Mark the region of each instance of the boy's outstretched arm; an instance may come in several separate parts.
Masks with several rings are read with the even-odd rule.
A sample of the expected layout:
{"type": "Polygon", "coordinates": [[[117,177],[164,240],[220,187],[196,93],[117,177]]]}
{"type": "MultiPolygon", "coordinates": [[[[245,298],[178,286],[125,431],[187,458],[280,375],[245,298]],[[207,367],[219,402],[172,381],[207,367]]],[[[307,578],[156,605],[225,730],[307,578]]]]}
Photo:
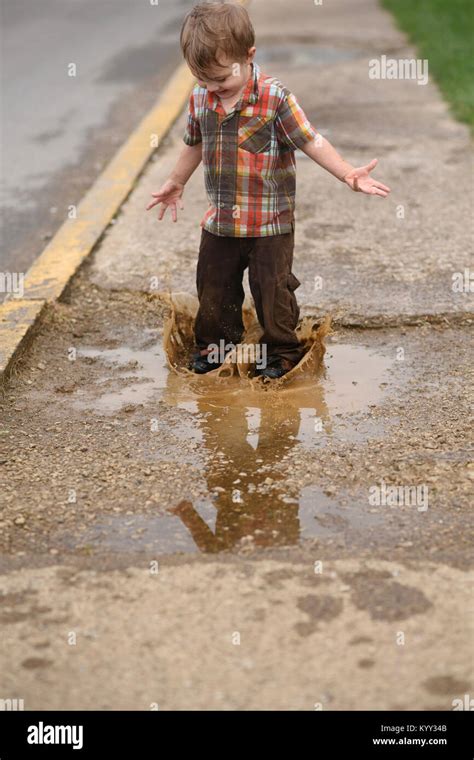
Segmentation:
{"type": "Polygon", "coordinates": [[[147,205],[146,210],[149,210],[159,203],[161,203],[161,207],[158,215],[158,220],[162,219],[167,208],[170,206],[173,221],[177,222],[177,202],[182,210],[184,207],[181,198],[184,190],[184,186],[200,163],[202,159],[202,142],[191,146],[185,145],[180,154],[177,162],[169,177],[160,188],[158,192],[151,194],[154,199],[147,205]]]}
{"type": "Polygon", "coordinates": [[[316,138],[305,143],[300,149],[321,166],[340,180],[348,185],[352,190],[385,197],[391,192],[390,188],[370,176],[370,172],[374,169],[378,162],[375,158],[367,165],[359,168],[355,168],[344,160],[330,143],[319,133],[316,138]]]}

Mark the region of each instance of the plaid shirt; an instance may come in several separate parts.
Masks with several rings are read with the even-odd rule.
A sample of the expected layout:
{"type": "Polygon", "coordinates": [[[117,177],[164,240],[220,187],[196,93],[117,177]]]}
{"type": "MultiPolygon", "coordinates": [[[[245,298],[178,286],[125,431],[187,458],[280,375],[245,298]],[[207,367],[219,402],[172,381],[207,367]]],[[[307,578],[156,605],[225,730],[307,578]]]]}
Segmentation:
{"type": "Polygon", "coordinates": [[[241,98],[230,113],[226,114],[219,97],[196,84],[190,96],[184,142],[191,146],[202,142],[202,156],[209,207],[199,225],[215,235],[238,237],[267,236],[291,232],[294,224],[296,181],[296,164],[294,151],[316,137],[317,133],[308,120],[293,94],[276,79],[264,75],[253,61],[251,74],[241,98]]]}

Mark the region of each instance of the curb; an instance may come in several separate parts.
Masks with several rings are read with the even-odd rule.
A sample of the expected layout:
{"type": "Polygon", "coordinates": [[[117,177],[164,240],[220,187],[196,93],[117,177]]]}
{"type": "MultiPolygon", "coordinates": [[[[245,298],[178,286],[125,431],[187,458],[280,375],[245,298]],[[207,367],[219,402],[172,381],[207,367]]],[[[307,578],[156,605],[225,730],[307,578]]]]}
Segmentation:
{"type": "Polygon", "coordinates": [[[158,135],[158,145],[170,129],[184,107],[195,80],[186,64],[182,62],[172,76],[159,99],[111,160],[76,208],[76,218],[68,219],[60,228],[45,249],[34,262],[25,275],[22,298],[8,298],[0,307],[0,386],[6,381],[14,363],[25,348],[47,304],[58,300],[79,268],[91,252],[114,216],[133,188],[135,182],[157,148],[151,146],[153,136],[158,135]]]}

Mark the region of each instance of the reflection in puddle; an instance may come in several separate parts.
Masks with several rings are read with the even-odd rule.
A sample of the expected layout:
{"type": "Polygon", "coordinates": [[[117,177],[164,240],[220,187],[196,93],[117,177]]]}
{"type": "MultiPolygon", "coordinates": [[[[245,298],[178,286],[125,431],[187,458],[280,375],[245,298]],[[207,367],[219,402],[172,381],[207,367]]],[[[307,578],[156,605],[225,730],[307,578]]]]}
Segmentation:
{"type": "Polygon", "coordinates": [[[106,516],[81,532],[80,537],[76,534],[63,537],[63,543],[73,550],[76,546],[99,547],[102,551],[132,553],[145,551],[160,554],[183,552],[188,553],[214,553],[240,546],[247,540],[258,546],[278,546],[295,544],[301,539],[344,536],[349,531],[362,531],[380,524],[381,516],[365,512],[364,505],[342,506],[313,485],[303,489],[299,500],[281,501],[282,494],[245,499],[236,488],[229,496],[219,498],[217,502],[181,503],[168,515],[106,516]]]}
{"type": "MultiPolygon", "coordinates": [[[[248,391],[245,383],[236,378],[230,378],[219,392],[193,391],[183,379],[168,371],[162,345],[158,343],[148,350],[137,350],[126,346],[110,349],[84,347],[78,350],[79,357],[93,358],[111,368],[110,376],[102,378],[93,397],[87,398],[84,391],[77,392],[75,403],[76,407],[94,409],[101,412],[111,414],[130,404],[145,404],[149,401],[163,400],[194,412],[198,411],[197,403],[207,399],[208,407],[225,408],[230,403],[234,406],[251,409],[257,416],[262,407],[274,407],[280,404],[301,410],[303,418],[317,419],[328,416],[328,408],[332,416],[362,411],[382,400],[387,390],[380,383],[388,382],[390,369],[395,364],[392,359],[364,347],[345,344],[335,344],[329,347],[324,359],[325,368],[320,381],[314,377],[298,380],[278,392],[248,391]],[[118,380],[132,380],[125,386],[102,392],[100,386],[110,380],[116,385],[118,380]]],[[[308,429],[308,422],[301,425],[308,429]]]]}
{"type": "MultiPolygon", "coordinates": [[[[300,489],[291,480],[291,472],[281,473],[288,451],[298,445],[303,451],[327,445],[328,440],[358,441],[383,432],[381,425],[369,420],[357,421],[357,415],[382,401],[388,392],[395,359],[362,346],[336,343],[328,348],[324,361],[325,366],[318,377],[302,378],[277,391],[250,389],[245,381],[231,377],[220,390],[198,392],[183,378],[168,371],[161,343],[155,342],[145,350],[122,347],[111,349],[83,348],[78,356],[94,358],[107,373],[95,385],[94,396],[76,395],[74,404],[108,414],[118,413],[128,404],[141,404],[156,409],[157,401],[176,412],[176,422],[170,423],[168,414],[162,429],[175,438],[171,460],[188,461],[189,443],[193,441],[197,450],[191,453],[192,460],[200,466],[209,498],[194,503],[185,499],[168,510],[168,514],[106,517],[70,541],[99,547],[103,550],[173,552],[216,552],[240,546],[247,540],[261,546],[296,544],[301,538],[335,535],[344,530],[355,531],[378,518],[368,512],[367,505],[342,506],[339,499],[329,498],[316,486],[300,489]]],[[[148,460],[163,461],[165,457],[150,450],[148,460]]]]}

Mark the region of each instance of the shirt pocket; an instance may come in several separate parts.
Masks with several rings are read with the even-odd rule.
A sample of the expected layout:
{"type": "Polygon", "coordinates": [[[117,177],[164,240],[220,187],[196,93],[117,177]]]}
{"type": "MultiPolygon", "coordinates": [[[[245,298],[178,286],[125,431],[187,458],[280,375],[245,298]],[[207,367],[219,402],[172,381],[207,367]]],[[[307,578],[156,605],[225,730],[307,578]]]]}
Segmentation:
{"type": "Polygon", "coordinates": [[[238,148],[253,153],[261,153],[270,151],[273,131],[272,118],[265,116],[256,116],[251,118],[243,125],[239,127],[238,134],[238,148]]]}

